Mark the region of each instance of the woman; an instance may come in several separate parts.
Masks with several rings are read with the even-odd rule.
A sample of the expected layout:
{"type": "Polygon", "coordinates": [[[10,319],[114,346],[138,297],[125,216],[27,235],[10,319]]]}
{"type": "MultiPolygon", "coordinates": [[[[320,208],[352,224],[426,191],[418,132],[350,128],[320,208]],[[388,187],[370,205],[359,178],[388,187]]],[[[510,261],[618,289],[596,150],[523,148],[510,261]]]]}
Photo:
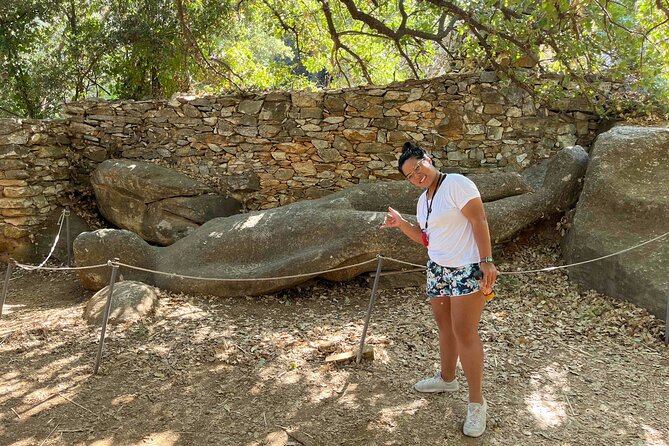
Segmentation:
{"type": "Polygon", "coordinates": [[[483,348],[478,331],[481,314],[486,302],[483,290],[491,290],[496,279],[497,272],[492,260],[490,234],[480,194],[474,183],[462,175],[454,174],[444,174],[435,168],[432,160],[422,148],[407,142],[399,159],[398,168],[412,184],[425,190],[418,200],[417,209],[418,226],[407,221],[391,207],[381,227],[398,228],[411,239],[426,246],[428,250],[427,275],[427,292],[439,331],[439,344],[441,371],[434,376],[415,383],[415,389],[420,392],[453,392],[457,390],[456,365],[459,357],[469,388],[469,401],[467,415],[463,430],[465,435],[475,437],[482,435],[486,427],[487,404],[482,394],[482,383],[484,364],[483,348]],[[479,270],[484,274],[479,283],[475,276],[479,270]]]}

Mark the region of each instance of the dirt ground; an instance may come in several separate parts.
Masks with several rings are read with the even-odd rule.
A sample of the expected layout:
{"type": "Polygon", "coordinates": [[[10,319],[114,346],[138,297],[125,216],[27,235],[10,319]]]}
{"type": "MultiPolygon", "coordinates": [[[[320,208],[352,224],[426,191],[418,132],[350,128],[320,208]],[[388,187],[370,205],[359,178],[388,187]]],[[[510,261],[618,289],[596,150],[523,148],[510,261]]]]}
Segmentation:
{"type": "MultiPolygon", "coordinates": [[[[0,326],[0,445],[40,445],[438,445],[477,444],[500,445],[669,445],[669,349],[661,342],[665,326],[642,309],[593,292],[582,292],[568,282],[563,271],[549,273],[500,277],[496,298],[487,305],[481,326],[486,356],[485,394],[490,405],[488,431],[479,439],[468,439],[461,434],[467,396],[465,378],[458,370],[461,390],[453,394],[423,395],[411,390],[415,381],[439,369],[435,326],[421,287],[379,291],[367,340],[375,349],[376,359],[359,364],[325,364],[328,354],[352,350],[359,341],[371,289],[364,279],[342,284],[322,282],[270,296],[234,299],[163,294],[157,312],[143,321],[110,327],[99,375],[92,375],[100,328],[87,326],[82,319],[83,306],[93,293],[81,288],[74,273],[17,273],[12,280],[0,326]]],[[[512,244],[498,254],[500,271],[510,271],[554,265],[558,262],[556,243],[529,239],[512,244]]]]}

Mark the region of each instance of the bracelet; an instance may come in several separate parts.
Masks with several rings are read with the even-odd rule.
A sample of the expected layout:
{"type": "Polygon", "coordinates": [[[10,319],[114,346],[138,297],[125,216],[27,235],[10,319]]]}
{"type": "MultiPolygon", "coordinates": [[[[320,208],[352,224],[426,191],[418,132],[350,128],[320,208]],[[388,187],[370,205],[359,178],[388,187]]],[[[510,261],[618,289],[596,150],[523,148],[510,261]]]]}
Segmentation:
{"type": "Polygon", "coordinates": [[[480,263],[494,263],[493,258],[490,256],[482,258],[481,257],[480,263]]]}

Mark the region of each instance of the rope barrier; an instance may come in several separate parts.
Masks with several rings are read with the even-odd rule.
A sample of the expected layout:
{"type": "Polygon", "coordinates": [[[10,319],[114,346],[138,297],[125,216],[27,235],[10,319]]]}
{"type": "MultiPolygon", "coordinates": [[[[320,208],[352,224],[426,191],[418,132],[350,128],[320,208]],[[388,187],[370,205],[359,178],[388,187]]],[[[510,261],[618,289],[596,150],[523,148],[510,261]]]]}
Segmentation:
{"type": "MultiPolygon", "coordinates": [[[[525,274],[543,272],[548,272],[560,269],[564,269],[585,264],[591,263],[615,256],[622,254],[663,238],[669,235],[669,232],[668,232],[628,248],[596,258],[584,261],[563,265],[547,267],[539,269],[515,271],[498,271],[498,275],[510,275],[525,274]]],[[[425,265],[422,265],[382,256],[384,260],[392,261],[398,263],[425,269],[425,265]]]]}
{"type": "Polygon", "coordinates": [[[76,267],[39,267],[34,265],[30,265],[22,264],[14,261],[15,266],[22,269],[29,271],[37,270],[52,271],[63,271],[84,270],[100,268],[109,266],[109,263],[88,266],[76,267]]]}
{"type": "MultiPolygon", "coordinates": [[[[187,279],[208,281],[231,282],[272,281],[318,276],[324,274],[358,267],[376,261],[376,259],[372,259],[354,264],[335,268],[307,273],[291,275],[271,277],[251,278],[220,278],[185,275],[177,273],[154,270],[110,260],[105,264],[77,267],[42,267],[48,258],[38,266],[28,265],[15,262],[16,266],[27,271],[37,270],[61,271],[72,270],[84,270],[116,265],[135,270],[183,279],[187,279]]],[[[589,260],[564,265],[554,266],[531,270],[511,271],[498,271],[498,275],[513,275],[555,271],[598,261],[625,253],[666,237],[669,233],[666,233],[635,245],[613,253],[589,260]]],[[[380,255],[379,258],[384,260],[418,268],[425,269],[425,265],[418,264],[380,255]]],[[[51,251],[53,252],[55,244],[51,251]]]]}
{"type": "Polygon", "coordinates": [[[45,265],[52,255],[58,243],[62,229],[66,214],[66,210],[64,209],[59,217],[58,222],[59,228],[53,243],[49,252],[47,256],[39,265],[35,266],[30,266],[26,265],[22,268],[24,269],[32,270],[37,269],[41,269],[45,265]]]}
{"type": "MultiPolygon", "coordinates": [[[[2,295],[0,297],[0,318],[7,293],[8,284],[11,275],[12,265],[28,271],[40,270],[57,271],[85,270],[106,267],[112,267],[107,300],[105,307],[97,357],[93,374],[97,374],[101,361],[107,324],[111,309],[113,288],[120,267],[183,279],[226,282],[274,281],[306,277],[313,277],[328,273],[359,267],[374,262],[378,262],[375,278],[362,337],[356,359],[357,364],[361,361],[366,333],[370,318],[382,265],[384,260],[414,267],[421,271],[427,266],[379,255],[376,258],[354,264],[315,272],[283,276],[245,279],[233,279],[193,276],[144,268],[119,262],[118,259],[108,260],[106,264],[76,267],[43,267],[52,255],[59,240],[67,210],[63,210],[58,222],[59,228],[53,244],[47,257],[38,265],[27,265],[16,262],[8,263],[2,295]]],[[[552,271],[595,262],[625,253],[666,237],[669,233],[666,233],[617,252],[602,256],[597,258],[565,265],[554,266],[531,270],[513,271],[499,271],[499,275],[525,274],[552,271]]],[[[667,310],[668,317],[665,342],[669,344],[669,299],[667,310]]],[[[69,264],[69,239],[68,241],[68,266],[69,264]]],[[[411,271],[401,271],[397,273],[403,273],[411,271]]]]}
{"type": "Polygon", "coordinates": [[[297,278],[318,276],[324,274],[357,267],[377,261],[377,258],[361,262],[356,264],[308,273],[276,277],[269,277],[246,279],[235,279],[217,278],[196,276],[192,276],[153,270],[126,264],[119,262],[112,262],[112,265],[116,265],[125,267],[131,269],[174,277],[188,279],[210,281],[235,282],[254,281],[272,281],[297,278]]]}
{"type": "Polygon", "coordinates": [[[554,271],[553,270],[569,268],[575,266],[591,263],[615,256],[622,254],[663,238],[669,235],[669,232],[666,233],[628,248],[621,250],[620,251],[589,260],[564,265],[549,267],[533,270],[517,271],[501,272],[497,274],[508,275],[530,273],[554,271]]]}

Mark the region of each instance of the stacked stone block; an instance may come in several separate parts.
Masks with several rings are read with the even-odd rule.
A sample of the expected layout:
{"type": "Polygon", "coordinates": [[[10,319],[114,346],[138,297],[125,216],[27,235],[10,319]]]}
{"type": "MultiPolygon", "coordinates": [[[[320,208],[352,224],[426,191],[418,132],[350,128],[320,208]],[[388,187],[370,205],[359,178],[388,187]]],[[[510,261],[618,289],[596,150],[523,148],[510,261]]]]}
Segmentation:
{"type": "Polygon", "coordinates": [[[0,120],[0,256],[5,259],[13,256],[20,259],[30,258],[31,240],[34,230],[45,218],[47,214],[55,209],[66,192],[72,190],[70,182],[68,153],[69,149],[68,126],[65,121],[7,120],[0,120]]]}

